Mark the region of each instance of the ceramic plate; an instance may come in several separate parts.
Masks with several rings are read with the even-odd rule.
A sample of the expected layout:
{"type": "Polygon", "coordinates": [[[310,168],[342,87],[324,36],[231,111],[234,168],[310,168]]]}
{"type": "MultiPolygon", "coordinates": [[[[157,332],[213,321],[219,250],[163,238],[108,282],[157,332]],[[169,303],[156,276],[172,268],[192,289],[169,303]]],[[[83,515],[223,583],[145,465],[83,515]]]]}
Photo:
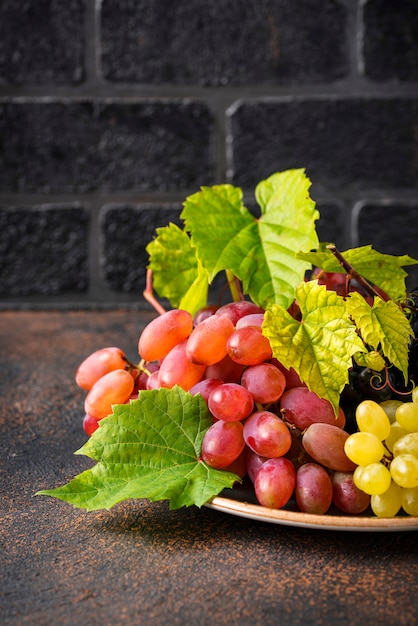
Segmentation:
{"type": "Polygon", "coordinates": [[[294,504],[290,503],[289,507],[279,510],[263,507],[251,501],[253,499],[247,490],[237,489],[226,490],[219,496],[215,497],[204,506],[228,514],[259,521],[296,527],[329,530],[373,532],[394,532],[418,530],[418,517],[404,516],[397,516],[393,518],[379,518],[369,515],[350,516],[334,512],[323,515],[308,514],[293,510],[294,504]]]}

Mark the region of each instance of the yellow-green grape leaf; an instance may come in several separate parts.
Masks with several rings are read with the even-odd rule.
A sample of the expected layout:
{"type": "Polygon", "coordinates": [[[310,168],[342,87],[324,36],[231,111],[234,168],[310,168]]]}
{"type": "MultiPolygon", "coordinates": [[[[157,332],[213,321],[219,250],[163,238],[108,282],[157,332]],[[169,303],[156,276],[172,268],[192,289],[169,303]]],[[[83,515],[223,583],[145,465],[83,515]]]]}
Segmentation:
{"type": "Polygon", "coordinates": [[[320,286],[316,280],[303,283],[296,289],[296,300],[299,305],[302,317],[301,321],[296,320],[281,306],[273,305],[264,313],[263,334],[269,339],[274,356],[288,369],[293,367],[309,389],[330,402],[337,415],[341,391],[348,382],[348,370],[352,364],[351,358],[354,353],[367,351],[364,344],[356,332],[356,328],[348,316],[344,299],[333,291],[327,290],[325,286],[320,286]]]}
{"type": "MultiPolygon", "coordinates": [[[[374,285],[379,287],[392,299],[396,301],[404,300],[406,296],[406,282],[407,272],[401,267],[417,264],[417,260],[408,255],[396,256],[381,253],[373,249],[371,244],[357,248],[349,249],[341,253],[345,260],[362,276],[374,285]]],[[[297,257],[307,261],[327,272],[345,272],[336,258],[330,250],[326,250],[323,245],[318,252],[298,252],[297,257]]]]}
{"type": "Polygon", "coordinates": [[[314,222],[320,217],[309,195],[310,182],[302,169],[275,174],[257,186],[256,196],[261,208],[261,217],[255,218],[243,204],[242,190],[231,185],[221,185],[203,188],[186,199],[181,216],[197,250],[198,257],[208,272],[210,282],[221,270],[228,270],[241,281],[244,293],[248,294],[255,303],[265,308],[270,304],[276,303],[288,308],[293,300],[295,288],[303,278],[306,270],[311,267],[310,263],[296,258],[296,250],[309,250],[319,245],[314,222]]]}
{"type": "Polygon", "coordinates": [[[147,245],[146,250],[149,255],[149,268],[153,273],[153,287],[160,297],[168,299],[173,307],[188,310],[192,315],[207,303],[208,285],[208,276],[207,272],[197,258],[196,251],[187,233],[171,222],[166,226],[157,229],[155,238],[147,245]]]}
{"type": "Polygon", "coordinates": [[[229,472],[212,468],[200,460],[202,440],[206,431],[213,422],[205,401],[199,394],[193,396],[178,387],[171,389],[141,391],[138,399],[126,404],[113,406],[114,413],[100,422],[100,426],[76,454],[82,454],[98,461],[93,467],[81,473],[65,485],[53,489],[40,491],[37,495],[47,495],[66,501],[77,507],[89,510],[108,509],[122,501],[133,498],[146,498],[152,501],[169,500],[171,509],[194,505],[200,507],[225,488],[240,480],[238,476],[229,472]]]}
{"type": "Polygon", "coordinates": [[[360,295],[354,291],[347,299],[347,310],[354,321],[365,343],[369,345],[376,350],[380,347],[383,354],[389,361],[403,373],[406,385],[408,381],[408,347],[413,333],[410,325],[406,317],[398,305],[392,301],[385,302],[376,296],[372,307],[360,295]]]}
{"type": "Polygon", "coordinates": [[[353,358],[357,365],[368,368],[376,372],[379,372],[383,370],[386,364],[384,359],[382,355],[378,351],[372,350],[373,351],[362,353],[360,352],[353,355],[353,358]]]}

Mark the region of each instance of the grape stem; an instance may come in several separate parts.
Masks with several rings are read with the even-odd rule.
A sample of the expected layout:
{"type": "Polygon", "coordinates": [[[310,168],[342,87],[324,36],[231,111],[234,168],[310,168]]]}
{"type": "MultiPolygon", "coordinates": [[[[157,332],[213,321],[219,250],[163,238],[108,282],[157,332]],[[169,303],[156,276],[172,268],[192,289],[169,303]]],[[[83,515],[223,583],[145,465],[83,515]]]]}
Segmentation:
{"type": "Polygon", "coordinates": [[[334,244],[330,244],[326,246],[336,258],[347,274],[351,278],[357,281],[370,295],[378,297],[386,302],[390,300],[389,296],[388,296],[382,292],[378,292],[368,281],[351,266],[334,244]]]}
{"type": "Polygon", "coordinates": [[[243,296],[239,285],[239,281],[237,279],[231,271],[226,269],[225,272],[227,280],[232,297],[235,302],[243,300],[243,296]]]}
{"type": "Polygon", "coordinates": [[[163,306],[159,303],[155,297],[153,292],[152,279],[152,270],[148,269],[146,273],[146,287],[143,293],[144,299],[151,304],[156,311],[161,315],[165,313],[166,311],[163,306]]]}

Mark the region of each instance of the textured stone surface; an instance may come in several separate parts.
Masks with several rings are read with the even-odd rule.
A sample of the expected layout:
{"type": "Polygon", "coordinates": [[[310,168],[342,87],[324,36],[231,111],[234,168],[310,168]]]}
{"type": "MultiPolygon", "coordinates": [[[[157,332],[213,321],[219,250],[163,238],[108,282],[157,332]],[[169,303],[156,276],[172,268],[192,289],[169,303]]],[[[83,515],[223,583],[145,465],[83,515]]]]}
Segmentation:
{"type": "Polygon", "coordinates": [[[88,281],[88,215],[82,207],[76,205],[71,207],[59,206],[42,206],[29,208],[11,207],[0,207],[0,296],[25,296],[35,294],[48,296],[68,291],[82,292],[86,290],[88,281]]]}
{"type": "Polygon", "coordinates": [[[416,0],[399,0],[395,3],[391,0],[369,0],[363,8],[364,30],[362,52],[363,50],[364,69],[366,76],[377,81],[388,81],[395,80],[403,82],[418,81],[418,6],[416,0]]]}
{"type": "Polygon", "coordinates": [[[74,373],[81,360],[94,350],[107,345],[120,345],[132,359],[137,358],[137,340],[141,329],[152,316],[135,313],[93,311],[65,313],[0,312],[0,419],[1,531],[0,606],[2,626],[60,625],[189,626],[248,626],[263,625],[302,626],[325,625],[356,626],[367,623],[377,626],[411,626],[417,611],[416,576],[418,533],[371,533],[322,531],[276,525],[233,517],[204,507],[170,511],[167,504],[135,500],[123,502],[109,511],[86,512],[47,497],[33,496],[37,490],[59,486],[92,464],[88,458],[73,454],[86,440],[81,427],[85,392],[74,385],[74,373]]]}
{"type": "MultiPolygon", "coordinates": [[[[363,203],[357,207],[358,215],[357,223],[359,243],[361,245],[372,244],[379,252],[396,255],[408,254],[418,260],[418,203],[386,202],[384,203],[363,203]]],[[[405,268],[409,276],[409,287],[418,288],[418,266],[411,266],[405,268]]]]}
{"type": "Polygon", "coordinates": [[[166,225],[170,222],[181,224],[179,217],[182,208],[180,204],[176,206],[163,206],[154,204],[137,206],[128,205],[120,206],[113,205],[104,207],[101,217],[101,227],[102,255],[101,259],[102,271],[109,287],[118,291],[142,293],[145,286],[146,269],[149,259],[145,248],[155,235],[155,228],[166,225]]]}
{"type": "Polygon", "coordinates": [[[212,128],[212,117],[206,105],[198,102],[166,101],[144,101],[133,103],[97,101],[7,102],[0,104],[0,135],[4,138],[0,148],[0,190],[48,191],[129,190],[136,189],[159,190],[195,187],[213,180],[212,128]]]}
{"type": "Polygon", "coordinates": [[[340,3],[327,0],[298,0],[296,5],[285,0],[208,0],[204,2],[195,0],[103,0],[101,19],[103,74],[108,81],[123,82],[216,85],[228,85],[333,81],[343,77],[348,72],[348,46],[344,35],[346,27],[346,11],[340,3]]]}
{"type": "Polygon", "coordinates": [[[0,4],[0,80],[12,84],[78,84],[84,79],[84,54],[85,48],[84,27],[85,0],[3,0],[0,4]]]}
{"type": "Polygon", "coordinates": [[[271,100],[242,102],[230,109],[229,113],[232,138],[232,154],[231,165],[233,181],[241,185],[252,185],[274,172],[296,167],[305,167],[309,178],[316,183],[321,183],[332,189],[342,189],[347,183],[358,187],[369,185],[418,186],[418,167],[416,159],[416,129],[418,122],[418,99],[338,98],[286,98],[271,100]]]}

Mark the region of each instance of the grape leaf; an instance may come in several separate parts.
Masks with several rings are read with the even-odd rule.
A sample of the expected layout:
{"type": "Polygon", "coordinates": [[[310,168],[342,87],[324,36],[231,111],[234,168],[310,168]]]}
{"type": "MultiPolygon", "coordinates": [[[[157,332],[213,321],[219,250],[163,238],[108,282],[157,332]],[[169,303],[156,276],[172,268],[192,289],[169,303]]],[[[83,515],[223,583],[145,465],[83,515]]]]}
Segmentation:
{"type": "Polygon", "coordinates": [[[300,322],[292,317],[284,308],[278,305],[272,305],[265,313],[263,325],[263,334],[268,337],[274,356],[287,368],[293,367],[311,391],[330,402],[337,415],[340,394],[348,379],[348,369],[352,366],[351,358],[354,353],[367,351],[347,313],[344,299],[333,291],[327,290],[325,286],[318,285],[318,281],[314,280],[301,284],[296,290],[296,299],[299,305],[302,317],[300,322]]]}
{"type": "Polygon", "coordinates": [[[192,315],[207,303],[208,285],[208,274],[196,257],[196,252],[187,233],[176,225],[171,222],[169,225],[156,229],[156,237],[147,245],[146,250],[150,256],[148,268],[153,271],[153,286],[160,297],[168,299],[173,307],[188,310],[192,315]]]}
{"type": "Polygon", "coordinates": [[[239,477],[227,471],[213,469],[200,460],[201,445],[204,434],[213,421],[203,398],[199,394],[195,396],[185,392],[179,386],[172,389],[141,391],[139,399],[123,405],[115,405],[113,414],[101,421],[100,425],[87,442],[76,454],[83,454],[97,461],[93,467],[81,473],[64,486],[49,490],[40,491],[37,495],[49,495],[71,503],[75,506],[89,510],[107,509],[124,500],[132,498],[146,498],[152,501],[169,499],[171,509],[194,505],[201,506],[226,487],[231,487],[239,477]]]}
{"type": "MultiPolygon", "coordinates": [[[[362,276],[375,285],[379,287],[392,299],[396,301],[406,299],[406,287],[405,280],[408,274],[401,267],[417,264],[418,260],[414,259],[408,255],[396,256],[381,253],[373,249],[371,245],[345,250],[342,254],[345,260],[362,276]]],[[[298,252],[296,256],[309,262],[327,272],[345,272],[331,251],[322,246],[318,252],[298,252]]]]}
{"type": "Polygon", "coordinates": [[[310,263],[296,258],[295,251],[312,249],[318,245],[314,221],[320,216],[308,194],[310,183],[303,170],[291,170],[275,174],[257,186],[256,196],[261,208],[261,216],[257,219],[245,207],[242,200],[242,190],[230,185],[220,185],[209,188],[205,187],[186,199],[181,216],[197,250],[198,257],[208,272],[210,281],[222,270],[229,270],[241,281],[244,291],[257,304],[265,308],[273,302],[288,308],[293,300],[295,287],[301,282],[310,263]]]}
{"type": "Polygon", "coordinates": [[[384,355],[396,367],[403,373],[406,385],[408,381],[408,346],[413,333],[408,320],[398,305],[392,301],[385,302],[375,296],[372,308],[359,293],[350,293],[346,303],[348,312],[355,322],[364,342],[376,350],[380,347],[384,355]]]}

